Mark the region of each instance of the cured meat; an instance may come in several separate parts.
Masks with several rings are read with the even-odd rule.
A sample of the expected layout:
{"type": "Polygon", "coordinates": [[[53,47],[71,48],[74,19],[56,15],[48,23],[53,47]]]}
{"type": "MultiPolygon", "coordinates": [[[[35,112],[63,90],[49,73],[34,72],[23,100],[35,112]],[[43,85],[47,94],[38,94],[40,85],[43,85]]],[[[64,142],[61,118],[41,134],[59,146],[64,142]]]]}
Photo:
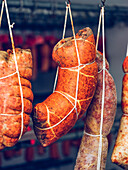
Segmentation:
{"type": "Polygon", "coordinates": [[[128,56],[127,56],[124,61],[123,63],[123,67],[124,73],[126,73],[123,78],[122,89],[122,100],[121,102],[123,114],[120,122],[120,125],[117,137],[114,148],[111,159],[112,159],[112,162],[116,163],[127,169],[128,169],[128,56]]]}
{"type": "Polygon", "coordinates": [[[56,88],[54,92],[43,102],[38,104],[34,107],[34,111],[33,120],[35,133],[38,139],[43,146],[47,146],[54,142],[62,136],[66,134],[75,124],[78,118],[79,118],[84,114],[90,103],[93,97],[95,91],[97,80],[97,73],[98,71],[97,64],[95,61],[96,54],[94,37],[91,28],[86,28],[79,31],[76,35],[76,40],[79,52],[80,66],[79,66],[77,53],[76,51],[75,42],[73,37],[63,39],[57,43],[53,50],[53,58],[59,65],[58,80],[56,88]],[[77,89],[77,81],[78,83],[78,92],[77,89]],[[74,106],[76,102],[76,107],[74,106]],[[79,75],[79,80],[78,78],[79,75]],[[76,97],[77,94],[77,99],[76,97]]]}
{"type": "MultiPolygon", "coordinates": [[[[97,52],[96,62],[97,60],[99,70],[98,75],[96,91],[91,103],[87,111],[87,115],[86,116],[84,133],[79,150],[76,162],[75,169],[76,170],[82,169],[83,170],[96,170],[97,168],[98,153],[99,145],[99,136],[100,132],[101,112],[102,100],[103,72],[102,68],[104,67],[102,65],[103,61],[103,57],[101,53],[97,52]]],[[[114,81],[112,77],[108,71],[109,67],[109,66],[106,60],[105,80],[105,95],[104,106],[103,119],[103,123],[102,136],[103,134],[102,141],[102,148],[101,165],[100,170],[105,169],[105,165],[107,156],[108,144],[107,137],[105,137],[109,134],[113,124],[116,111],[117,102],[116,89],[114,81]]]]}
{"type": "MultiPolygon", "coordinates": [[[[21,133],[21,128],[22,124],[21,117],[21,108],[22,104],[21,101],[21,97],[19,83],[18,76],[17,76],[15,64],[13,52],[10,50],[6,51],[8,52],[2,51],[0,51],[0,149],[2,149],[5,147],[11,147],[15,145],[18,140],[21,133]]],[[[22,87],[24,104],[23,125],[23,135],[25,132],[30,120],[30,114],[32,110],[33,93],[32,93],[30,80],[32,75],[32,56],[30,50],[15,49],[17,62],[20,75],[20,78],[22,87]]]]}

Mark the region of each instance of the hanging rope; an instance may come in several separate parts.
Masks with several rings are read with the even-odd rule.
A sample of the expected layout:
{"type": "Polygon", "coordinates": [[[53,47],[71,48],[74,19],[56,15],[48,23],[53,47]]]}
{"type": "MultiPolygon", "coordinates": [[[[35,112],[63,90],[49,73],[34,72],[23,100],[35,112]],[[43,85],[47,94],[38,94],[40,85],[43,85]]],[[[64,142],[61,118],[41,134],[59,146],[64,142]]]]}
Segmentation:
{"type": "Polygon", "coordinates": [[[1,24],[3,13],[5,3],[4,0],[2,2],[1,14],[0,17],[0,26],[1,28],[1,24]]]}
{"type": "Polygon", "coordinates": [[[101,9],[99,19],[98,29],[96,42],[96,52],[98,49],[98,45],[100,33],[101,24],[102,12],[102,7],[101,9]]]}
{"type": "Polygon", "coordinates": [[[97,166],[97,170],[98,170],[102,169],[100,168],[101,164],[102,148],[102,142],[103,134],[102,136],[103,124],[103,120],[104,108],[105,92],[105,69],[106,71],[105,64],[105,40],[104,25],[104,13],[105,1],[106,0],[102,1],[102,3],[99,19],[98,30],[97,37],[96,46],[96,50],[97,52],[99,39],[101,24],[101,19],[102,21],[102,33],[103,49],[103,69],[102,67],[103,75],[103,83],[102,94],[102,98],[101,113],[100,129],[100,133],[101,134],[97,135],[90,134],[86,132],[84,132],[85,134],[93,137],[99,137],[99,144],[98,153],[97,166]]]}
{"type": "MultiPolygon", "coordinates": [[[[73,107],[67,115],[60,121],[54,125],[47,128],[40,128],[36,126],[38,129],[43,130],[47,130],[51,129],[55,127],[61,123],[71,114],[74,109],[75,109],[77,116],[78,119],[77,105],[78,87],[79,81],[79,77],[80,69],[81,69],[87,65],[94,63],[94,60],[92,63],[88,63],[84,64],[79,63],[80,61],[78,49],[76,41],[76,38],[74,28],[72,16],[71,11],[70,4],[66,4],[66,12],[64,25],[63,38],[62,36],[63,40],[65,35],[65,30],[67,21],[67,17],[68,11],[69,9],[71,23],[72,27],[72,28],[74,39],[71,40],[74,41],[75,41],[76,54],[79,62],[78,61],[78,66],[68,68],[64,67],[58,67],[55,79],[53,91],[54,93],[58,93],[65,97],[73,106],[73,107]],[[58,74],[58,72],[59,68],[64,69],[72,70],[73,69],[77,69],[75,70],[79,73],[77,74],[76,89],[75,98],[69,95],[64,93],[65,92],[57,91],[55,90],[57,82],[58,74]],[[74,100],[75,100],[75,104],[73,104],[71,100],[70,99],[70,98],[74,100]]],[[[90,42],[91,41],[86,40],[84,40],[92,45],[95,45],[90,42]]],[[[77,40],[83,40],[82,38],[78,38],[77,40]]]]}
{"type": "MultiPolygon", "coordinates": [[[[64,26],[62,39],[64,39],[66,30],[67,19],[68,13],[68,9],[69,7],[66,1],[66,8],[65,17],[64,26]]],[[[57,68],[54,84],[53,91],[54,93],[56,86],[58,77],[59,65],[57,68]]]]}
{"type": "Polygon", "coordinates": [[[103,122],[104,105],[105,95],[105,40],[104,25],[104,5],[101,10],[102,12],[102,30],[103,44],[103,82],[102,97],[102,102],[101,111],[101,115],[100,130],[100,134],[99,143],[98,154],[97,169],[98,170],[100,170],[101,161],[102,149],[102,136],[103,122]]]}
{"type": "MultiPolygon", "coordinates": [[[[47,130],[52,128],[58,125],[62,122],[71,114],[74,109],[76,110],[77,117],[78,119],[77,104],[78,89],[79,79],[79,75],[80,69],[79,69],[81,65],[80,60],[78,49],[76,40],[74,27],[73,22],[71,10],[70,4],[70,0],[69,3],[66,3],[66,11],[65,18],[64,27],[63,34],[62,38],[64,39],[66,28],[67,19],[68,11],[69,10],[70,17],[71,23],[73,34],[74,39],[75,43],[76,52],[78,60],[78,66],[76,66],[78,72],[77,77],[76,87],[76,91],[75,98],[73,98],[75,101],[75,106],[72,102],[64,93],[59,91],[55,91],[56,86],[57,82],[58,74],[59,67],[57,68],[57,72],[55,78],[54,86],[53,91],[59,93],[69,100],[69,101],[73,106],[73,107],[69,113],[60,121],[56,124],[50,127],[46,128],[38,128],[42,130],[47,130]]],[[[61,68],[64,69],[72,69],[70,68],[61,68]]],[[[68,96],[71,98],[72,98],[72,96],[68,96]]]]}
{"type": "Polygon", "coordinates": [[[128,43],[127,45],[127,49],[126,56],[128,56],[128,43]]]}
{"type": "MultiPolygon", "coordinates": [[[[24,107],[23,96],[22,87],[20,79],[20,74],[18,69],[18,65],[17,63],[15,49],[13,37],[12,30],[14,23],[11,25],[10,23],[10,19],[9,15],[8,8],[6,0],[3,0],[2,5],[1,14],[0,23],[0,27],[1,25],[2,18],[4,6],[5,4],[5,7],[7,18],[9,29],[10,37],[13,51],[15,64],[16,68],[16,72],[5,77],[4,77],[0,79],[9,78],[7,77],[12,76],[16,73],[17,73],[19,84],[21,96],[21,100],[22,106],[21,111],[20,115],[21,113],[21,132],[19,138],[20,139],[23,133],[23,119],[24,107]]],[[[4,115],[8,116],[10,114],[4,114],[4,115]]]]}
{"type": "Polygon", "coordinates": [[[75,102],[75,107],[77,115],[78,118],[77,107],[77,100],[78,92],[79,78],[80,68],[79,70],[80,64],[81,66],[80,59],[78,49],[76,40],[74,26],[72,16],[70,4],[69,5],[69,11],[71,22],[73,34],[75,42],[75,46],[77,54],[78,62],[78,69],[77,80],[76,89],[75,102]]]}
{"type": "Polygon", "coordinates": [[[69,6],[68,5],[66,2],[66,6],[65,19],[64,26],[62,39],[64,39],[66,30],[67,19],[69,6]]]}

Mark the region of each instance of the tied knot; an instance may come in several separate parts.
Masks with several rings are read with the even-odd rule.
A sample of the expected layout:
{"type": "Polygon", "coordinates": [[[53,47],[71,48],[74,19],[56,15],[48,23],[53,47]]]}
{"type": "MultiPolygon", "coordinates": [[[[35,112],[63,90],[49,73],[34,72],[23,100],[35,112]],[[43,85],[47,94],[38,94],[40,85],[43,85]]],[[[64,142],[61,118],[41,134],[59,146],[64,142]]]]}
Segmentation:
{"type": "Polygon", "coordinates": [[[10,28],[14,28],[13,27],[15,23],[13,22],[11,26],[10,24],[10,28]]]}

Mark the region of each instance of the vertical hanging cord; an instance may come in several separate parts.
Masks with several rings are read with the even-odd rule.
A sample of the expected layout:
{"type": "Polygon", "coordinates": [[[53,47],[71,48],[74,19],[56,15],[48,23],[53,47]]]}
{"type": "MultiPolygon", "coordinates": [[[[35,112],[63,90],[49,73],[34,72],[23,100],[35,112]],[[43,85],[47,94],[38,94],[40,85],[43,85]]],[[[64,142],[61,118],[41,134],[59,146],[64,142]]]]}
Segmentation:
{"type": "Polygon", "coordinates": [[[127,45],[127,49],[126,56],[128,56],[128,43],[127,45]]]}
{"type": "MultiPolygon", "coordinates": [[[[77,100],[78,92],[79,76],[79,72],[80,60],[78,49],[76,40],[74,27],[73,22],[71,11],[70,4],[67,4],[66,7],[65,21],[64,26],[63,34],[62,38],[64,39],[66,27],[67,20],[68,10],[69,9],[70,18],[71,22],[72,29],[74,38],[76,51],[78,60],[78,71],[77,78],[76,89],[75,102],[75,106],[74,107],[76,111],[78,117],[77,108],[76,109],[77,104],[77,100]]],[[[54,86],[53,91],[54,91],[56,86],[58,74],[58,68],[57,70],[54,86]]]]}
{"type": "Polygon", "coordinates": [[[58,65],[55,77],[54,85],[53,90],[54,93],[56,86],[58,77],[59,67],[58,65]]]}
{"type": "MultiPolygon", "coordinates": [[[[68,8],[69,8],[67,4],[66,6],[66,10],[65,17],[64,26],[62,39],[64,39],[65,35],[66,27],[67,22],[68,8]]],[[[56,86],[58,77],[59,65],[57,68],[54,84],[53,91],[54,93],[56,86]]]]}
{"type": "Polygon", "coordinates": [[[103,121],[103,116],[104,106],[105,92],[105,43],[104,28],[104,5],[102,8],[102,29],[103,43],[103,82],[102,97],[102,101],[101,112],[101,116],[100,131],[100,135],[99,144],[98,155],[97,170],[100,170],[101,161],[102,151],[102,135],[103,121]]]}
{"type": "Polygon", "coordinates": [[[64,25],[63,34],[62,39],[64,39],[65,35],[66,28],[67,20],[68,10],[69,8],[67,3],[66,8],[65,18],[64,25]]]}
{"type": "Polygon", "coordinates": [[[69,11],[71,22],[73,34],[75,42],[76,51],[77,53],[78,63],[80,66],[81,62],[80,64],[80,59],[78,49],[76,40],[74,27],[73,22],[71,10],[70,3],[69,5],[69,11]]]}
{"type": "Polygon", "coordinates": [[[17,63],[15,50],[13,36],[11,27],[12,27],[10,23],[10,21],[8,9],[6,0],[3,1],[5,1],[5,5],[7,17],[9,29],[10,36],[11,40],[12,46],[14,57],[15,64],[16,68],[16,70],[18,77],[20,89],[21,97],[22,106],[21,117],[21,132],[19,138],[20,139],[22,135],[23,131],[23,118],[24,106],[23,95],[21,83],[20,78],[20,76],[17,63]]]}
{"type": "Polygon", "coordinates": [[[99,19],[98,30],[96,43],[96,52],[98,48],[99,37],[100,33],[101,23],[102,11],[102,7],[101,9],[99,19]]]}
{"type": "Polygon", "coordinates": [[[1,14],[0,17],[0,28],[1,26],[2,16],[3,16],[4,4],[5,4],[4,0],[2,2],[1,14]]]}
{"type": "Polygon", "coordinates": [[[73,22],[71,10],[70,5],[69,3],[69,11],[70,17],[72,28],[74,38],[77,55],[78,61],[78,69],[77,80],[76,89],[75,102],[75,108],[77,115],[78,118],[77,105],[77,100],[78,92],[79,78],[79,71],[80,73],[79,67],[81,63],[80,64],[80,59],[77,45],[75,33],[73,22]]]}

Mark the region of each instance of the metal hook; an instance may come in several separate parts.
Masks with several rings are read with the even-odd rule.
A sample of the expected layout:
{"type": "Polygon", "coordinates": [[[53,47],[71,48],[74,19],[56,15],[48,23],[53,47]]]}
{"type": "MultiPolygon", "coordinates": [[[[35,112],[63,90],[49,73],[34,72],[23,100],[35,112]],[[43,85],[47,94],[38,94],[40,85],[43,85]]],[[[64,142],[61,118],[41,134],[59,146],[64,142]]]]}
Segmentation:
{"type": "Polygon", "coordinates": [[[67,6],[71,4],[71,1],[69,0],[65,2],[67,6]]]}
{"type": "Polygon", "coordinates": [[[105,7],[105,1],[107,0],[101,0],[100,8],[101,7],[105,7]]]}
{"type": "Polygon", "coordinates": [[[65,1],[66,6],[69,7],[67,6],[71,5],[71,1],[69,0],[67,1],[65,1]]]}
{"type": "Polygon", "coordinates": [[[72,1],[68,0],[68,3],[71,4],[71,2],[72,1]]]}

